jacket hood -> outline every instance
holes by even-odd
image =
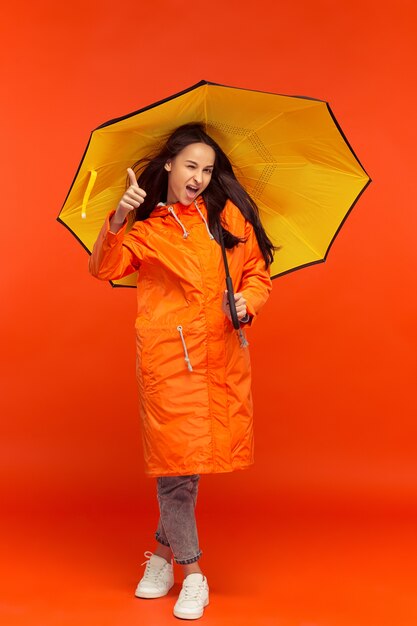
[[[151,213],[148,218],[159,217],[163,217],[169,215],[169,208],[172,207],[177,215],[180,215],[190,213],[194,213],[196,210],[194,202],[198,202],[197,203],[200,209],[205,205],[203,197],[200,195],[189,205],[184,205],[180,202],[172,203],[161,203],[156,206]]]

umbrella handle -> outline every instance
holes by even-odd
[[[97,171],[93,170],[90,170],[89,173],[90,175],[86,190],[83,197],[81,209],[81,215],[82,219],[86,219],[86,207],[97,177]]]
[[[234,329],[240,331],[240,334],[242,346],[244,346],[244,340],[242,343],[242,334],[239,320],[237,314],[235,302],[234,297],[234,291],[233,286],[232,279],[230,275],[223,235],[223,231],[220,221],[218,225],[219,231],[219,238],[221,246],[224,265],[225,268],[227,292],[228,296],[229,308],[231,315],[232,322]]]
[[[240,325],[237,314],[235,302],[234,297],[234,293],[232,280],[230,276],[227,276],[226,279],[227,292],[228,296],[229,308],[231,313],[232,321],[233,325],[236,330],[240,330]]]

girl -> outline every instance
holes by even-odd
[[[248,349],[242,346],[232,324],[225,286],[225,272],[220,240],[222,230],[235,296],[236,311],[241,327],[250,326],[268,297],[271,289],[270,267],[275,249],[262,227],[256,205],[237,180],[229,160],[221,148],[204,130],[202,125],[195,123],[181,126],[167,140],[159,153],[134,165],[139,177],[129,168],[130,184],[115,210],[106,218],[90,258],[89,271],[96,277],[108,281],[138,271],[136,321],[137,367],[145,472],[156,479],[160,516],[156,534],[157,546],[154,552],[146,552],[146,569],[134,595],[141,598],[154,598],[166,595],[174,583],[172,558],[183,567],[184,581],[173,612],[176,617],[190,620],[201,617],[209,601],[208,583],[198,563],[201,556],[195,517],[195,510],[200,474],[232,471],[249,467],[254,461],[250,359]],[[128,215],[134,215],[134,225],[127,234],[126,229]]]

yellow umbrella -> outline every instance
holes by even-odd
[[[203,122],[208,134],[220,145],[231,161],[238,179],[257,203],[264,228],[273,243],[281,247],[271,267],[272,277],[324,260],[336,235],[351,209],[371,180],[355,155],[326,102],[306,97],[288,96],[236,88],[202,81],[188,89],[138,111],[105,123],[91,133],[90,140],[58,219],[71,230],[90,253],[107,213],[116,207],[126,188],[126,169],[151,152],[178,126],[191,122]],[[133,275],[112,283],[127,286],[134,286],[137,278]]]

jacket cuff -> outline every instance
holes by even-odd
[[[115,210],[113,210],[107,215],[106,222],[107,229],[106,236],[107,241],[110,245],[115,244],[122,234],[122,237],[126,230],[127,225],[127,221],[126,219],[116,234],[110,230],[110,222],[115,213]]]
[[[246,318],[243,318],[243,320],[239,320],[249,327],[252,326],[253,323],[257,316],[255,311],[251,303],[247,300],[246,299],[246,304],[247,314],[245,314],[249,317],[248,321],[245,321]]]

